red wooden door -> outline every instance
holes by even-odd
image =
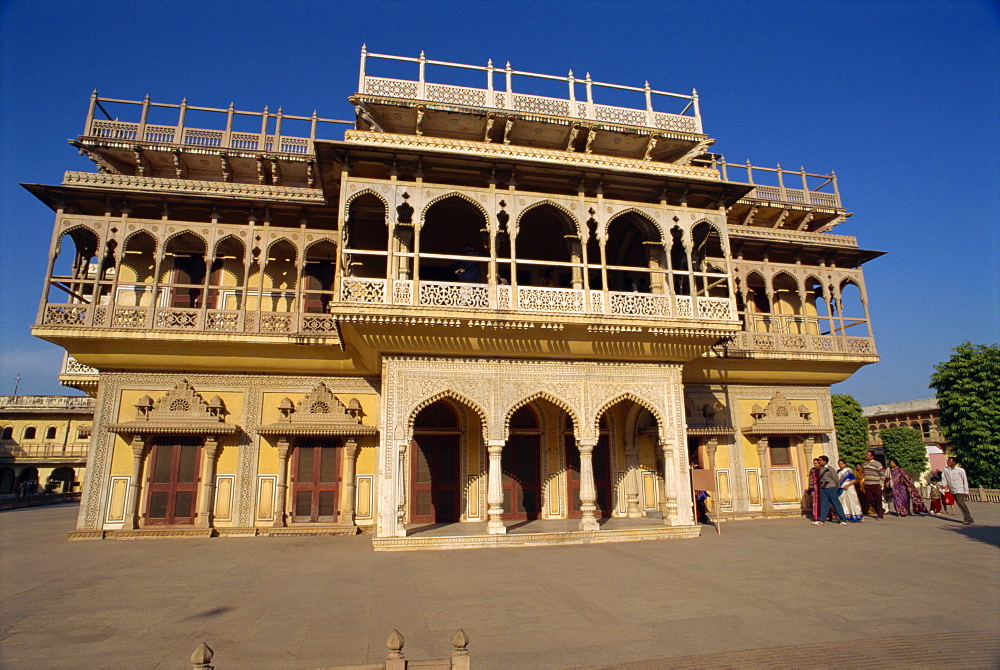
[[[196,512],[197,490],[201,457],[201,439],[178,437],[160,439],[154,445],[150,454],[150,465],[147,478],[147,500],[145,525],[181,525],[194,523]]]
[[[501,463],[504,497],[502,518],[510,520],[529,520],[538,519],[541,511],[540,452],[540,436],[536,434],[515,434],[510,436],[502,452]]]
[[[412,457],[411,472],[411,521],[418,523],[439,523],[460,521],[460,436],[443,434],[417,434],[411,444]]]
[[[609,442],[607,434],[602,434],[594,448],[592,460],[596,493],[597,493],[595,514],[597,518],[610,518],[613,509],[612,494],[613,489],[610,463]],[[580,458],[579,451],[572,436],[567,435],[565,439],[565,447],[567,474],[568,510],[568,518],[579,518],[583,515],[580,510]]]
[[[293,502],[293,522],[336,522],[339,509],[340,475],[341,450],[337,440],[299,440],[296,445],[293,461],[292,496]]]

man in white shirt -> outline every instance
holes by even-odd
[[[947,466],[942,472],[942,480],[954,496],[957,504],[963,513],[963,525],[969,525],[973,523],[973,519],[967,506],[966,498],[969,492],[969,485],[966,471],[959,465],[958,460],[954,457],[947,457]]]

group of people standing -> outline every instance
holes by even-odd
[[[814,525],[823,525],[833,510],[841,524],[865,521],[865,512],[857,488],[861,485],[867,510],[879,520],[884,519],[884,494],[889,496],[898,517],[927,513],[923,498],[907,472],[893,459],[889,459],[887,470],[869,450],[857,472],[851,469],[844,460],[839,460],[837,471],[829,463],[829,458],[824,455],[814,459],[809,491],[812,495],[812,516]],[[955,457],[948,457],[948,466],[931,483],[932,514],[940,513],[941,501],[948,505],[950,496],[963,512],[963,524],[968,525],[974,523],[966,503],[969,487],[966,473]],[[936,499],[935,492],[940,494]]]

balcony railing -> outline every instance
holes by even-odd
[[[6,444],[0,443],[0,457],[5,458],[34,459],[82,459],[87,456],[89,445],[60,445],[54,444],[24,445]]]
[[[144,330],[235,333],[242,334],[336,336],[337,328],[333,317],[325,314],[284,311],[280,312],[249,310],[225,310],[192,308],[46,303],[40,325],[140,331]]]
[[[727,353],[734,354],[756,352],[772,352],[822,354],[877,355],[874,338],[838,335],[791,334],[770,332],[743,332],[736,333],[732,342],[726,345]]]
[[[469,284],[465,283],[378,279],[374,278],[343,278],[339,299],[344,303],[379,305],[415,305],[444,308],[580,314],[610,315],[649,318],[682,318],[720,320],[736,319],[735,303],[729,298],[678,296],[642,293],[524,286]]]
[[[744,198],[769,202],[834,209],[843,209],[835,173],[827,175],[806,172],[803,168],[798,171],[783,170],[779,164],[776,168],[753,166],[749,162],[745,164],[729,163],[724,159],[703,163],[718,168],[724,181],[755,186]],[[764,173],[765,180],[776,180],[776,184],[760,184],[761,175],[754,173]],[[791,180],[794,186],[787,185],[785,180]],[[745,176],[745,180],[736,178]]]
[[[359,92],[370,95],[435,102],[535,114],[540,114],[698,134],[702,134],[702,127],[697,92],[687,95],[654,90],[647,84],[641,88],[592,81],[590,74],[579,80],[571,71],[567,77],[540,74],[513,70],[508,62],[505,68],[494,67],[491,60],[485,67],[426,59],[423,53],[417,58],[370,53],[362,46]],[[427,65],[485,72],[485,89],[428,82],[425,74]],[[371,76],[366,73],[366,61],[370,58],[415,63],[418,67],[417,78],[412,80]],[[513,91],[514,76],[563,82],[567,85],[568,95],[564,99]],[[645,102],[644,108],[633,108],[594,103],[594,89],[613,89],[643,94]],[[677,113],[655,111],[653,107],[654,96],[658,101],[667,98],[680,101],[685,106]],[[504,83],[503,88],[495,88],[495,76],[502,76]],[[582,99],[577,99],[577,86],[583,87],[586,96]]]
[[[0,395],[0,408],[8,409],[12,408],[25,409],[66,410],[93,410],[96,403],[94,398],[83,396],[52,396],[46,395],[42,396],[30,395]]]
[[[331,124],[354,126],[354,121],[319,118],[315,112],[309,117],[284,114],[280,108],[272,114],[266,106],[262,112],[236,110],[232,105],[227,109],[193,106],[184,101],[180,104],[151,102],[148,97],[141,101],[103,98],[93,91],[84,132],[86,137],[135,143],[158,143],[224,149],[277,152],[304,155],[314,154],[313,141],[319,137],[326,139],[341,139],[334,133],[325,132]],[[221,128],[210,129],[187,127],[186,116],[189,111],[214,113]],[[172,125],[146,123],[151,108],[167,108],[177,110],[177,123]],[[234,130],[233,126],[237,116],[256,117],[260,119],[260,132]],[[109,113],[105,104],[116,108],[124,104],[126,110],[138,107],[139,117],[137,121],[123,121]],[[288,122],[309,122],[309,133],[307,137],[282,133],[283,123]],[[98,111],[106,115],[106,119],[95,118]]]

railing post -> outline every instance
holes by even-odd
[[[486,70],[487,72],[487,90],[490,95],[488,95],[488,102],[487,106],[493,107],[493,98],[492,94],[494,90],[494,86],[493,75],[495,70],[492,59],[488,59]]]
[[[654,127],[654,116],[650,86],[648,80],[644,83],[644,92],[646,105],[647,121],[647,125],[650,127]]]
[[[224,134],[222,141],[222,147],[227,148],[231,148],[232,144],[232,129],[235,111],[233,102],[231,102],[227,110],[227,119]]]
[[[147,121],[150,99],[148,92],[142,102],[142,108],[141,115],[138,127],[136,141],[142,143],[145,139],[145,130]]]
[[[703,134],[703,130],[702,119],[700,113],[699,97],[696,89],[692,89],[692,97],[693,109],[696,120],[696,125],[698,134]]]
[[[426,99],[425,88],[425,78],[426,60],[424,51],[422,49],[419,57],[419,69],[418,86],[417,97],[420,99]]]
[[[747,177],[749,186],[754,184],[752,173],[753,168],[749,159],[746,162]]]
[[[723,159],[720,164],[721,165],[721,169],[723,181],[728,181],[728,174],[727,169],[728,163]]]
[[[210,664],[215,653],[206,643],[202,642],[191,655],[190,659],[194,670],[214,670],[214,666]]]
[[[452,670],[469,670],[470,666],[470,658],[468,648],[469,638],[463,629],[459,628],[450,640],[453,647],[451,658],[451,666]]]
[[[273,142],[273,151],[281,151],[281,130],[283,111],[280,106],[276,114],[276,127]]]
[[[269,119],[269,107],[265,105],[262,115],[262,123],[258,146],[258,149],[262,151],[266,150],[267,127]]]
[[[809,192],[807,177],[804,166],[800,166],[800,172],[802,181],[803,189],[803,194],[804,202],[803,204],[807,206],[812,204],[810,199]]]
[[[776,170],[779,187],[779,197],[782,202],[787,202],[786,191],[785,186],[783,180],[783,172],[780,163],[779,163]]]
[[[585,80],[587,103],[587,119],[594,119],[593,104],[593,95],[592,91],[593,87],[593,82],[590,73],[587,71]]]
[[[406,670],[406,663],[403,651],[405,640],[398,630],[394,629],[386,641],[386,646],[388,650],[385,665],[385,670]]]
[[[842,207],[841,202],[837,179],[835,172],[831,171],[832,184],[833,186],[836,204],[836,206],[838,209]]]
[[[91,128],[94,117],[94,115],[98,101],[98,92],[96,87],[91,94],[87,117],[83,134],[84,136],[88,136],[92,135],[92,130]]]
[[[569,91],[569,101],[574,104],[576,100],[575,95],[575,79],[573,71],[569,70],[567,79]],[[571,111],[570,116],[577,116],[575,105],[571,104]]]
[[[358,87],[358,93],[365,93],[366,64],[367,52],[366,44],[362,44],[361,51]]]
[[[184,129],[187,107],[188,107],[186,97],[182,99],[180,107],[179,118],[175,133],[174,143],[178,144],[184,144]]]
[[[315,143],[317,127],[318,116],[317,115],[317,110],[314,110],[311,117],[310,128],[310,134],[309,141],[310,139],[309,154],[315,153],[314,143]]]
[[[506,99],[506,109],[514,109],[512,85],[512,71],[510,62],[507,60],[505,68],[505,75],[507,96]]]

